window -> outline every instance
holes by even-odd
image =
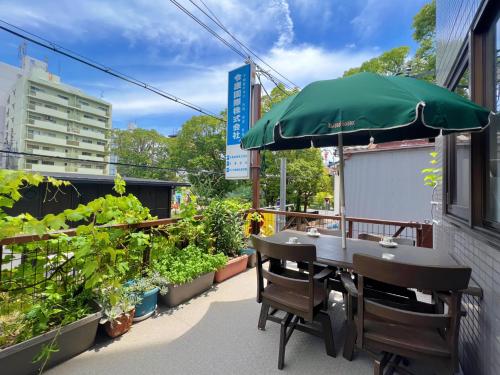
[[[93,143],[92,140],[83,138],[81,141],[85,143],[93,144],[91,143]]]
[[[26,162],[32,164],[38,164],[38,160],[36,159],[26,159]]]
[[[94,119],[94,117],[86,114],[84,114],[84,117],[90,119]]]
[[[56,164],[52,161],[44,160],[42,160],[41,164],[44,165],[52,165],[52,166]]]
[[[96,142],[98,145],[105,146],[106,144],[106,142],[102,141],[98,141]]]
[[[82,106],[83,105],[89,106],[89,103],[85,101],[80,100],[79,102]]]
[[[487,130],[487,153],[486,158],[485,207],[484,211],[486,223],[491,225],[500,227],[500,135],[500,120],[497,115]],[[498,19],[494,27],[494,33],[495,37],[494,48],[495,53],[492,56],[494,60],[493,70],[494,70],[494,107],[496,112],[500,111],[500,19]]]
[[[447,191],[448,199],[448,213],[468,221],[470,209],[470,167],[471,133],[459,133],[448,136],[448,187]],[[453,92],[470,99],[469,76],[470,78],[468,67],[463,73]]]
[[[59,95],[61,94],[57,95],[58,97],[65,100],[69,100],[69,98],[63,95]]]
[[[91,156],[93,155],[89,152],[82,152],[82,155],[87,156]]]

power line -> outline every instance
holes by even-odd
[[[207,14],[199,5],[194,2],[194,0],[188,0],[204,14],[215,23],[224,31],[245,50],[248,52],[281,77],[295,87],[299,88],[300,86],[296,84],[278,71],[265,61],[258,55],[249,47],[242,42],[232,33],[227,29],[221,21],[216,15],[206,4],[203,0],[199,0],[211,15]]]
[[[17,155],[22,156],[27,156],[35,158],[44,158],[61,160],[82,162],[93,163],[131,167],[135,167],[139,168],[150,169],[165,170],[175,172],[180,172],[196,174],[201,173],[221,175],[225,173],[220,172],[201,170],[192,170],[180,168],[179,169],[173,168],[161,167],[135,164],[118,162],[89,160],[90,159],[82,159],[67,157],[55,156],[47,155],[43,155],[32,153],[15,151],[7,150],[0,150],[0,153]]]
[[[246,60],[251,60],[250,56],[245,53],[245,48],[249,49],[228,31],[225,27],[201,9],[198,5],[193,3],[200,10],[215,23],[230,35],[243,49],[243,51],[239,49],[233,44],[228,41],[221,36],[214,30],[186,8],[179,3],[178,1],[174,0],[170,0],[172,4],[173,4],[192,19],[206,30],[224,44],[241,57]],[[277,80],[285,86],[285,87],[290,88],[286,83],[275,77],[273,79]],[[253,54],[252,50],[249,52]]]
[[[218,120],[226,122],[223,118],[203,108],[162,90],[149,84],[105,66],[95,61],[56,44],[35,34],[0,19],[0,22],[10,27],[7,27],[0,25],[0,29],[42,47],[50,50],[103,72],[122,80],[145,89],[171,101],[178,103],[189,108]],[[11,29],[14,28],[20,32]]]
[[[220,36],[220,35],[194,15],[188,10],[180,4],[175,0],[170,0],[174,5],[191,18],[211,34],[240,56],[244,59],[248,58],[247,57],[243,52],[230,43],[225,39]]]

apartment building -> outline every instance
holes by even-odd
[[[60,77],[49,72],[47,63],[25,56],[23,60],[22,73],[15,83],[6,100],[5,111],[4,145],[13,151],[30,154],[10,160],[10,168],[41,172],[64,172],[101,175],[109,174],[108,164],[111,123],[111,104],[95,97],[90,96],[78,89],[62,83]]]

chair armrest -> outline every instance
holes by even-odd
[[[353,297],[357,297],[358,293],[357,288],[352,279],[350,274],[346,272],[342,272],[340,276],[342,283],[344,287],[347,291],[349,295]]]
[[[435,294],[436,298],[440,299],[442,301],[448,305],[450,305],[451,301],[451,297],[448,294],[436,292]],[[467,315],[467,310],[461,304],[460,309],[460,316],[462,317],[466,317]]]
[[[332,275],[334,272],[333,270],[326,268],[321,271],[313,276],[314,280],[319,281],[323,281]]]

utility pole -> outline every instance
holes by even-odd
[[[252,183],[252,208],[257,210],[260,206],[260,172],[261,164],[260,151],[256,150],[252,150],[250,153],[250,175]],[[261,109],[261,84],[254,84],[252,87],[252,108],[251,127],[260,119]]]

